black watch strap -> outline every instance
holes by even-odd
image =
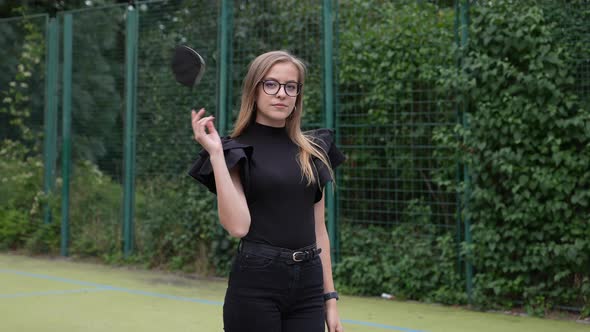
[[[334,291],[335,292],[331,292],[324,294],[324,301],[327,301],[331,299],[335,299],[337,300],[339,299],[338,292]]]

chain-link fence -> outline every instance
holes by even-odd
[[[350,158],[343,171],[346,175],[343,180],[339,198],[342,218],[351,223],[390,225],[415,222],[417,217],[422,215],[427,219],[426,224],[454,230],[456,225],[456,195],[440,189],[435,180],[436,173],[442,162],[455,162],[452,153],[436,152],[439,147],[432,142],[433,130],[441,126],[455,126],[457,118],[454,102],[448,100],[446,94],[436,90],[436,70],[439,65],[452,66],[454,60],[448,51],[454,41],[453,28],[453,8],[444,9],[441,17],[435,8],[403,5],[399,6],[390,5],[378,12],[368,12],[366,17],[356,17],[361,21],[366,20],[369,25],[374,23],[370,16],[377,15],[399,22],[393,31],[390,25],[372,26],[373,31],[361,30],[367,26],[355,25],[350,19],[345,21],[353,26],[341,26],[340,45],[340,60],[338,130],[343,147]],[[404,20],[404,10],[414,10],[421,14],[420,20]],[[361,43],[353,36],[364,33],[369,36]],[[416,34],[407,34],[408,29]]]

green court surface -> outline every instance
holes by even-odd
[[[190,331],[207,332],[222,331],[221,313],[226,281],[193,279],[162,272],[119,268],[60,259],[35,258],[8,254],[0,254],[0,332],[57,331],[63,332],[78,331],[108,331],[112,332],[135,331]],[[382,300],[383,299],[342,296],[339,303],[340,313],[346,332],[381,332],[392,331],[415,332],[475,332],[510,331],[561,332],[590,331],[590,326],[570,321],[561,321],[476,312],[443,306]]]

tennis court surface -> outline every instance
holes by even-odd
[[[195,279],[163,272],[118,268],[96,264],[84,263],[61,259],[38,258],[0,253],[0,331],[6,332],[53,331],[67,332],[76,331],[109,331],[113,332],[134,331],[188,331],[211,332],[223,331],[221,319],[223,297],[226,285],[226,280]],[[380,332],[393,331],[416,332],[471,332],[504,331],[566,332],[590,331],[590,326],[570,321],[561,321],[475,312],[462,309],[436,305],[391,301],[374,298],[342,296],[339,303],[340,313],[346,332]]]

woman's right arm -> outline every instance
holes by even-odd
[[[250,216],[239,174],[239,166],[234,167],[231,171],[228,171],[223,153],[217,157],[211,156],[210,158],[213,168],[216,186],[219,218],[222,225],[232,237],[242,238],[248,233],[250,226]]]
[[[239,238],[243,237],[248,233],[250,226],[250,215],[239,174],[239,166],[233,167],[230,172],[227,167],[223,151],[221,140],[213,124],[214,116],[202,117],[206,111],[202,109],[197,113],[192,110],[192,125],[195,138],[209,154],[215,180],[218,206],[218,211],[220,222],[230,235]]]

